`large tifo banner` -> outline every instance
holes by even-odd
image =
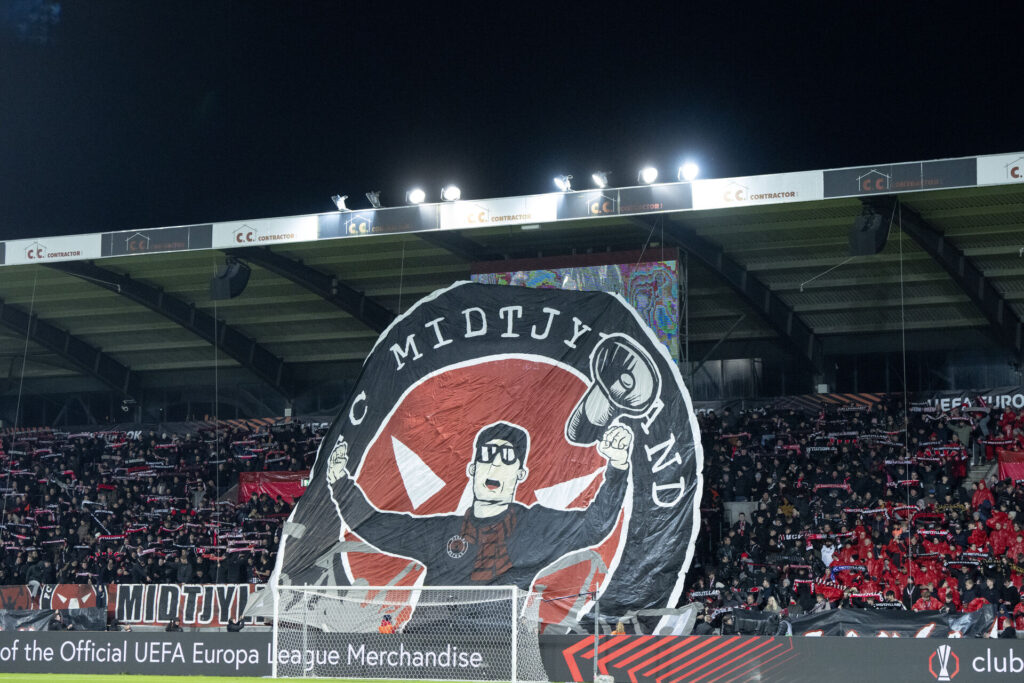
[[[757,681],[764,683],[898,681],[907,683],[1020,681],[1024,672],[1024,649],[1013,640],[973,639],[964,640],[835,638],[829,639],[742,636],[601,636],[597,650],[597,672],[612,676],[617,683],[735,683]],[[158,674],[268,677],[274,661],[298,666],[311,677],[325,676],[380,678],[392,677],[395,666],[409,666],[415,655],[430,656],[444,672],[425,669],[423,674],[446,680],[497,680],[489,674],[493,645],[471,638],[455,638],[446,643],[430,643],[398,634],[383,647],[368,648],[360,635],[328,645],[311,643],[304,647],[273,649],[270,631],[234,633],[17,633],[0,633],[0,669],[5,673],[98,674]],[[594,638],[579,636],[541,637],[541,651],[547,680],[581,682],[594,680]]]
[[[697,537],[702,460],[697,424],[685,386],[666,349],[628,303],[614,294],[486,285],[462,282],[429,295],[397,319],[379,338],[347,403],[322,442],[308,488],[285,525],[274,578],[285,584],[330,585],[515,585],[553,597],[600,591],[601,610],[620,614],[628,610],[676,604]],[[548,624],[571,623],[591,609],[592,600],[584,597],[542,604],[541,619]]]

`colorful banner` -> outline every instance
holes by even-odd
[[[624,252],[582,256],[506,261],[499,262],[503,271],[493,272],[484,269],[494,268],[496,264],[489,262],[473,264],[472,281],[484,284],[510,285],[544,289],[564,289],[576,291],[602,291],[618,294],[630,303],[669,351],[674,360],[679,358],[680,298],[680,265],[676,249],[654,251],[662,256],[662,260],[640,262],[644,255],[640,252]]]
[[[615,613],[676,604],[697,536],[702,463],[697,423],[678,369],[656,336],[626,301],[612,294],[483,285],[463,282],[427,296],[396,320],[378,340],[347,403],[327,433],[313,469],[310,485],[285,526],[275,578],[283,583],[319,585],[510,585],[562,597],[599,589],[602,609]],[[592,604],[582,596],[567,601],[544,603],[540,617],[547,623],[572,622]]]
[[[242,503],[248,500],[253,495],[267,494],[273,499],[282,498],[290,504],[305,492],[306,487],[305,482],[309,475],[308,470],[302,471],[256,472],[240,472],[239,477],[238,502]]]

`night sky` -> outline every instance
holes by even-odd
[[[444,183],[455,181],[467,199],[553,191],[552,176],[570,172],[585,187],[593,170],[608,170],[612,185],[634,184],[639,166],[652,162],[668,178],[685,156],[697,160],[706,178],[1024,150],[1024,3],[1000,3],[1000,12],[977,16],[973,4],[913,3],[768,3],[673,3],[660,8],[642,3],[491,3],[355,3],[306,0],[104,1],[0,0],[0,239],[330,211],[330,194],[349,194],[349,207],[365,207],[364,191],[381,189],[384,206],[402,204],[406,188],[421,184],[432,201]]]

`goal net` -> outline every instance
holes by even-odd
[[[475,587],[425,587],[279,586],[274,589],[273,670],[274,677],[317,677],[491,681],[547,681],[538,643],[540,597],[511,586]]]

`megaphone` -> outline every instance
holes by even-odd
[[[651,356],[635,340],[621,333],[615,333],[607,336],[595,345],[590,358],[591,385],[574,409],[566,423],[565,434],[570,442],[580,445],[590,445],[598,442],[609,424],[623,416],[636,418],[644,415],[650,410],[660,393],[660,375]]]

